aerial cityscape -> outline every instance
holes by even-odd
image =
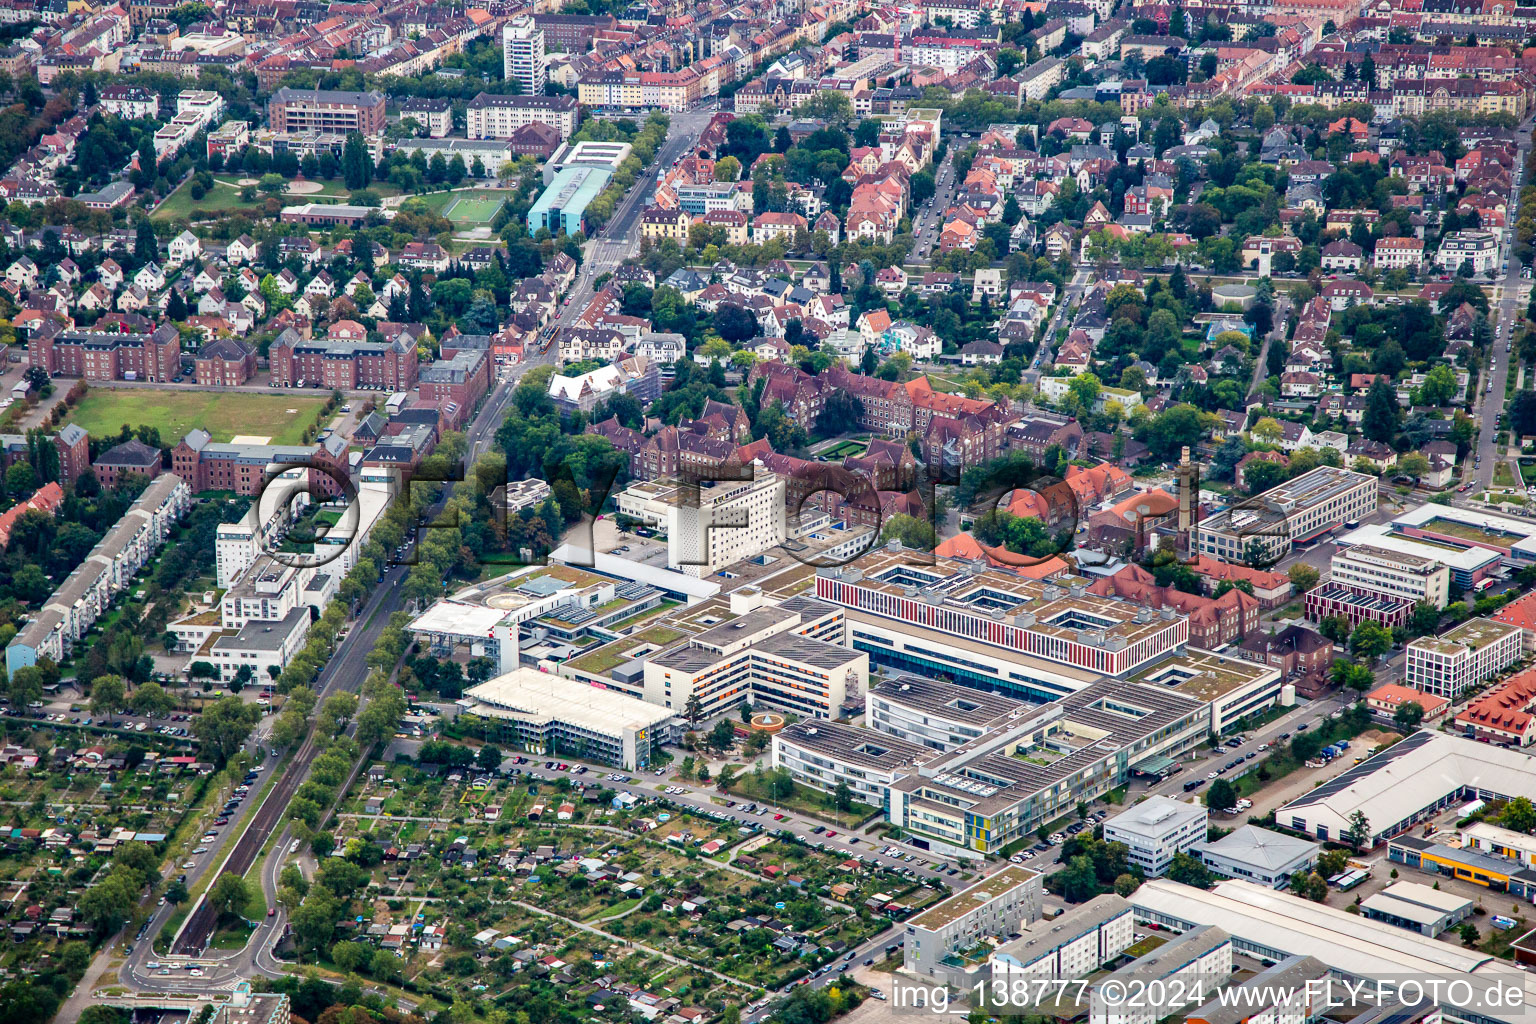
[[[924,1018],[1038,1024],[1517,1024],[1536,1002],[1536,286],[1536,9],[1505,0],[767,0],[0,0],[0,934],[0,1024],[853,1024]]]

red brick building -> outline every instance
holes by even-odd
[[[95,463],[94,470],[102,487],[114,488],[120,485],[125,477],[135,474],[151,480],[163,471],[163,460],[161,451],[136,439],[131,439],[102,453]]]
[[[461,429],[478,403],[489,390],[492,376],[492,361],[486,349],[458,349],[450,358],[438,360],[420,373],[419,394],[421,403],[439,403],[446,413],[451,429]]]
[[[1263,608],[1258,600],[1240,590],[1231,590],[1218,599],[1191,594],[1169,587],[1158,586],[1153,575],[1138,565],[1132,565],[1111,576],[1099,579],[1087,589],[1098,596],[1117,597],[1153,608],[1171,607],[1189,618],[1189,642],[1196,647],[1211,648],[1237,642],[1258,627]]]
[[[414,339],[403,333],[393,341],[380,343],[333,339],[304,339],[290,329],[282,332],[269,348],[268,358],[272,382],[278,386],[313,386],[342,390],[363,389],[406,391],[415,387],[418,379],[418,357]]]
[[[195,360],[195,377],[198,384],[206,386],[236,386],[244,383],[254,376],[257,366],[256,352],[242,341],[226,337],[209,342],[198,353]]]
[[[67,485],[72,484],[91,467],[89,436],[85,430],[74,424],[66,424],[52,439],[58,453],[60,462],[60,480]]]
[[[1272,635],[1256,633],[1230,652],[1240,658],[1277,668],[1282,674],[1282,679],[1296,683],[1298,694],[1313,698],[1326,692],[1330,685],[1329,673],[1334,656],[1332,642],[1315,631],[1292,624]]]
[[[180,336],[174,325],[164,324],[149,334],[75,331],[64,331],[52,337],[34,337],[31,342],[32,365],[45,367],[52,375],[79,377],[95,380],[137,380],[157,382],[169,381],[180,372]]]
[[[314,490],[327,496],[339,496],[342,492],[338,480],[347,478],[347,442],[337,433],[315,446],[233,444],[213,443],[205,430],[197,429],[188,433],[172,452],[172,469],[193,491],[226,490],[245,496],[257,496],[270,475],[281,472],[284,466],[307,465],[312,467],[309,483]]]

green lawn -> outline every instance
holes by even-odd
[[[447,217],[459,226],[477,226],[489,223],[505,200],[508,192],[492,189],[475,189],[460,191],[446,191],[426,194],[416,197],[435,213]]]
[[[477,226],[490,223],[505,202],[500,195],[494,194],[465,193],[447,205],[443,214],[457,225]]]
[[[208,218],[214,215],[235,211],[244,211],[259,215],[264,212],[267,194],[258,192],[254,202],[247,203],[240,201],[241,188],[229,183],[244,176],[225,172],[215,175],[215,187],[200,200],[193,200],[189,192],[190,178],[179,187],[156,209],[151,218],[158,221],[180,219]],[[298,205],[309,202],[330,203],[345,202],[350,194],[341,181],[320,181],[321,192],[302,195],[281,194],[277,197],[283,205]],[[383,197],[399,194],[398,188],[383,182],[370,185],[368,189]]]
[[[215,442],[225,442],[240,434],[270,436],[275,444],[302,444],[304,430],[313,424],[326,398],[278,394],[189,391],[145,388],[119,389],[94,385],[69,418],[96,438],[116,434],[125,423],[131,426],[147,425],[158,428],[163,442],[172,446],[194,427],[207,430]]]

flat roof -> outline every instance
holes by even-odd
[[[1203,701],[1214,701],[1242,687],[1258,683],[1276,674],[1276,670],[1266,665],[1197,648],[1186,648],[1149,665],[1128,677],[1132,681],[1164,686]]]
[[[1416,552],[1395,550],[1368,543],[1360,543],[1337,552],[1335,558],[1370,561],[1387,564],[1391,567],[1418,574],[1428,574],[1441,565],[1439,560]]]
[[[223,635],[216,640],[213,646],[214,650],[231,650],[265,652],[279,651],[287,639],[302,622],[307,625],[309,617],[308,605],[291,610],[282,620],[275,621],[250,619],[237,633]]]
[[[1171,623],[1155,611],[1128,601],[1086,593],[1088,580],[1071,576],[1050,581],[1035,580],[1004,570],[956,558],[934,557],[927,565],[914,565],[910,552],[881,549],[867,553],[846,567],[817,569],[817,573],[849,586],[887,596],[998,620],[1046,637],[1078,643],[1122,643],[1128,647],[1163,632]]]
[[[1202,805],[1158,795],[1152,795],[1142,802],[1104,821],[1104,828],[1151,838],[1158,837],[1197,819],[1202,820],[1208,818],[1208,810]]]
[[[675,717],[672,711],[620,693],[525,667],[497,677],[466,691],[466,698],[474,702],[473,713],[546,722],[557,721],[577,726],[603,735],[614,735],[629,729],[647,729]]]
[[[1380,894],[1402,901],[1406,901],[1448,913],[1456,912],[1473,902],[1468,898],[1412,881],[1398,881],[1387,887]]]
[[[1340,549],[1364,544],[1405,555],[1417,555],[1436,560],[1448,566],[1452,571],[1469,574],[1501,558],[1497,552],[1479,547],[1452,547],[1438,542],[1420,539],[1393,532],[1389,524],[1366,524],[1339,537],[1336,542]]]
[[[490,638],[495,626],[501,623],[508,613],[503,610],[446,599],[436,602],[409,624],[409,631],[448,635]]]
[[[1211,530],[1229,531],[1237,528],[1251,533],[1259,522],[1274,524],[1284,521],[1294,512],[1315,506],[1366,484],[1375,487],[1380,485],[1376,477],[1337,467],[1320,466],[1238,504],[1213,514],[1202,522],[1202,527]]]
[[[1406,511],[1391,521],[1394,528],[1415,528],[1437,533],[1470,543],[1479,543],[1521,551],[1536,558],[1536,537],[1528,521],[1504,515],[1456,506],[1428,503]]]
[[[590,552],[567,541],[550,554],[550,561],[582,566],[593,573],[612,579],[642,583],[681,597],[691,604],[718,595],[722,587],[717,583],[691,577],[681,573],[601,552]]]
[[[1209,703],[1164,687],[1103,677],[1087,686],[1056,701],[1035,707],[1005,728],[992,731],[926,763],[916,774],[894,781],[893,788],[909,794],[908,799],[917,804],[930,804],[951,814],[991,815],[1020,803],[1041,792],[1054,789],[1133,748],[1150,738],[1176,732],[1194,717],[1209,714]],[[1013,756],[1022,739],[1049,731],[1056,746],[1066,748],[1051,758]],[[933,798],[925,796],[927,790],[936,791]]]
[[[1485,618],[1473,618],[1436,637],[1421,637],[1410,642],[1409,647],[1446,654],[1453,653],[1462,648],[1474,651],[1512,635],[1519,635],[1523,632],[1520,627]]]
[[[1220,882],[1210,891],[1157,878],[1144,883],[1129,899],[1142,919],[1149,912],[1194,925],[1214,925],[1246,943],[1292,955],[1311,954],[1335,970],[1354,977],[1376,977],[1407,974],[1429,977],[1452,971],[1470,973],[1494,960],[1491,954],[1462,949],[1379,922],[1252,883],[1236,880]]]
[[[924,911],[906,923],[910,926],[931,930],[941,929],[973,911],[1007,894],[1019,886],[1039,877],[1041,872],[1018,865],[1010,865]]]

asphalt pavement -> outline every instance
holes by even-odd
[[[1497,458],[1498,419],[1505,406],[1506,383],[1513,358],[1512,350],[1513,328],[1523,317],[1525,299],[1530,289],[1530,282],[1521,277],[1522,266],[1511,258],[1513,237],[1506,235],[1499,252],[1505,269],[1499,283],[1503,288],[1495,314],[1495,336],[1490,348],[1490,368],[1483,378],[1486,382],[1480,404],[1475,397],[1472,404],[1478,410],[1479,431],[1474,452],[1474,464],[1471,478],[1477,491],[1486,488],[1491,483]],[[1519,176],[1511,188],[1507,223],[1514,223],[1519,216],[1520,190],[1527,158],[1532,144],[1532,125],[1528,122],[1518,132],[1518,149],[1515,164]]]

